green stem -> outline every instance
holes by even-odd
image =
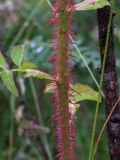
[[[13,145],[14,137],[14,114],[15,102],[15,98],[16,97],[12,96],[11,95],[10,100],[11,113],[10,116],[10,125],[9,138],[9,143],[8,156],[8,160],[12,160],[13,148],[14,143]]]
[[[92,71],[86,61],[84,57],[75,43],[72,37],[70,36],[71,41],[72,39],[73,45],[78,53],[80,57],[85,65],[93,80],[98,88],[98,90],[100,86],[99,85]],[[102,96],[104,97],[104,93],[101,91]]]
[[[37,97],[35,86],[32,78],[29,78],[29,80],[32,92],[33,96],[33,97],[35,104],[36,111],[40,125],[43,125],[42,117],[40,108],[39,103]]]
[[[39,104],[37,97],[35,86],[33,81],[32,78],[29,78],[30,85],[32,90],[33,97],[35,104],[35,106],[38,118],[40,125],[44,126],[42,125],[45,125],[43,123],[42,116]],[[40,136],[42,137],[42,140],[46,151],[49,158],[49,160],[52,160],[52,156],[50,150],[47,140],[46,136],[44,135]]]

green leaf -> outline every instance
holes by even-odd
[[[77,102],[85,100],[88,100],[97,101],[98,97],[98,92],[91,88],[90,86],[81,84],[76,84],[72,86],[73,92],[73,96],[75,97],[75,101]]]
[[[75,99],[75,103],[80,102],[78,101],[88,100],[97,101],[98,97],[98,92],[93,89],[89,86],[88,85],[78,84],[77,83],[71,86],[71,87],[73,91],[72,92],[73,95]],[[55,85],[54,85],[51,83],[47,85],[44,91],[44,93],[54,93],[56,88],[55,89]]]
[[[12,73],[10,72],[12,71],[7,71],[9,70],[5,71],[2,73],[2,79],[4,83],[7,88],[13,95],[18,96],[18,92],[16,87],[15,84]]]
[[[3,68],[8,68],[8,65],[4,57],[0,51],[0,67]]]
[[[27,61],[23,62],[23,64],[18,68],[20,69],[24,69],[22,70],[26,69],[30,69],[37,68],[37,66],[31,62],[30,61]]]
[[[25,77],[33,77],[41,79],[53,80],[53,77],[46,73],[38,70],[36,69],[28,69],[26,70],[27,74],[26,72]]]
[[[16,46],[13,48],[12,49],[10,52],[10,56],[11,56],[13,62],[18,66],[20,66],[23,60],[24,52],[24,45],[19,45],[17,46]]]
[[[102,8],[106,6],[110,6],[110,3],[106,0],[86,0],[78,4],[74,5],[75,10],[79,11],[84,10],[95,10],[99,8]]]

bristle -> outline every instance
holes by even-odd
[[[74,9],[72,2],[68,0],[56,0],[56,2],[53,6],[53,11],[52,9],[53,14],[53,18],[51,19],[50,23],[55,25],[55,28],[53,32],[53,38],[54,36],[53,45],[53,50],[57,55],[50,59],[50,61],[56,61],[55,66],[52,73],[56,82],[54,84],[56,89],[54,94],[53,97],[53,102],[55,107],[54,112],[54,117],[53,115],[56,125],[56,135],[58,143],[57,146],[57,156],[59,160],[76,160],[76,157],[74,151],[76,146],[74,140],[75,133],[74,128],[73,122],[75,117],[72,113],[70,106],[70,100],[74,100],[73,99],[72,91],[70,86],[73,82],[72,83],[71,65],[69,64],[71,56],[71,45],[72,43],[69,37],[73,34],[73,31],[71,30],[72,12]]]

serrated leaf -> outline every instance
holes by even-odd
[[[30,61],[27,61],[23,62],[23,64],[18,68],[20,69],[24,69],[22,70],[26,69],[30,69],[37,68],[37,66],[31,62]]]
[[[26,72],[25,77],[33,77],[41,79],[53,80],[53,77],[46,73],[38,70],[36,69],[27,69]]]
[[[105,7],[106,6],[110,6],[110,3],[106,0],[86,0],[78,4],[74,5],[75,10],[79,11],[84,10],[94,10]]]
[[[10,55],[12,59],[12,60],[14,63],[15,64],[18,66],[20,66],[23,60],[24,52],[24,45],[20,45],[13,47],[11,51],[10,50]]]
[[[78,84],[77,83],[71,86],[71,87],[73,91],[72,92],[73,95],[75,99],[75,103],[80,102],[78,101],[88,100],[97,101],[98,97],[98,92],[93,89],[89,86],[88,85]],[[46,93],[54,93],[55,91],[55,85],[54,85],[51,83],[47,85],[44,91]]]
[[[4,57],[0,51],[0,67],[3,68],[8,68],[8,65]]]
[[[81,84],[76,84],[72,86],[73,90],[74,90],[73,95],[75,98],[76,102],[83,101],[84,100],[88,100],[97,101],[98,97],[98,92],[91,88],[90,86]]]
[[[18,96],[18,92],[16,87],[15,84],[12,73],[10,72],[12,71],[7,71],[9,70],[5,71],[2,73],[2,79],[4,84],[10,92],[16,96]]]

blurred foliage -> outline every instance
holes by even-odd
[[[25,53],[25,59],[31,61],[37,65],[39,69],[48,73],[52,73],[53,64],[47,61],[53,56],[52,51],[52,34],[53,26],[49,25],[49,21],[52,16],[50,8],[46,0],[2,0],[0,3],[0,8],[4,6],[4,9],[0,10],[0,49],[4,54],[5,56],[9,56],[9,52],[11,47],[18,44],[25,44],[26,48]],[[41,147],[39,150],[39,143],[37,143],[33,137],[27,137],[18,135],[18,130],[19,124],[16,120],[16,116],[19,106],[19,99],[11,96],[3,85],[2,81],[0,81],[0,100],[1,104],[0,111],[0,151],[0,160],[40,160],[44,160],[44,154],[42,154]],[[97,24],[96,11],[76,11],[73,16],[74,22],[73,28],[74,32],[74,37],[75,43],[80,50],[86,61],[89,66],[93,72],[98,81],[100,76],[97,72],[97,68],[100,64],[99,47],[97,28]],[[39,123],[39,117],[37,113],[36,104],[36,98],[38,98],[38,101],[41,112],[43,124],[50,128],[50,132],[46,135],[51,154],[54,158],[56,154],[55,146],[56,142],[54,136],[54,126],[52,118],[54,110],[51,103],[51,96],[43,93],[46,85],[46,81],[38,80],[35,79],[32,84],[29,79],[25,80],[23,86],[26,91],[24,97],[27,102],[27,110],[24,111],[24,117],[31,121],[31,120],[35,119],[35,123]],[[80,103],[80,107],[76,114],[75,126],[76,124],[76,141],[78,146],[77,149],[77,154],[78,160],[85,160],[88,158],[91,136],[92,124],[94,116],[95,106],[95,102],[88,101],[84,101]],[[98,90],[94,82],[81,58],[74,47],[72,47],[73,52],[74,56],[74,62],[72,62],[74,77],[75,82],[89,85],[96,90]],[[117,65],[118,73],[120,68],[120,57],[119,53],[120,49],[120,10],[119,8],[120,4],[119,0],[115,2],[113,7],[116,13],[115,22],[115,45]],[[104,133],[101,139],[98,149],[96,157],[97,160],[109,160],[107,141],[106,134]],[[98,120],[96,136],[97,137],[103,124],[105,118],[104,111],[104,105],[101,105]],[[74,0],[75,4],[76,3],[81,1]],[[10,62],[10,66],[14,65]],[[34,94],[34,88],[36,94]]]

